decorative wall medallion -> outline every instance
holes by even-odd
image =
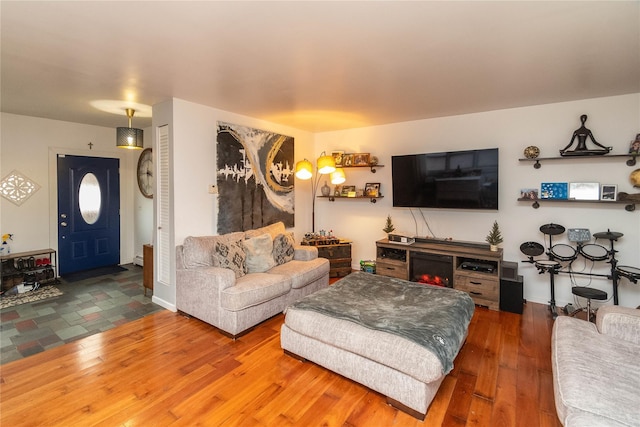
[[[640,188],[640,169],[635,169],[630,175],[630,180],[633,186],[636,187]]]
[[[6,176],[3,179],[0,183],[0,194],[5,198],[16,205],[19,206],[40,189],[40,185],[36,183],[16,170],[14,170]]]
[[[538,157],[540,153],[540,151],[538,147],[534,146],[529,146],[525,148],[524,152],[524,156],[529,159],[533,159]]]

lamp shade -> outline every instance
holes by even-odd
[[[310,161],[306,159],[298,162],[297,161],[295,171],[295,176],[300,179],[306,180],[311,178],[313,173],[313,167]]]
[[[328,155],[324,155],[324,151],[323,153],[317,160],[317,165],[318,173],[323,174],[329,174],[335,171],[336,169],[335,165],[335,161],[333,157]]]
[[[143,149],[143,130],[135,128],[127,127],[117,127],[117,147],[133,149]]]
[[[336,168],[336,169],[332,174],[331,172],[330,179],[332,184],[337,185],[344,183],[346,180],[345,171],[341,168]]]

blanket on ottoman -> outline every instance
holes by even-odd
[[[370,329],[400,336],[429,350],[439,359],[442,366],[442,374],[448,374],[453,369],[453,362],[467,334],[467,329],[475,308],[473,301],[466,293],[452,289],[420,284],[362,272],[354,272],[330,287],[316,292],[291,305],[295,309],[313,311],[334,318],[350,321]]]

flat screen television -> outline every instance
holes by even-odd
[[[499,154],[497,148],[485,149],[419,154],[392,156],[392,177],[393,207],[498,210],[498,166]]]

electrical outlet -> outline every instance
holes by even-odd
[[[218,190],[216,186],[217,185],[211,184],[208,189],[209,194],[218,194]]]

